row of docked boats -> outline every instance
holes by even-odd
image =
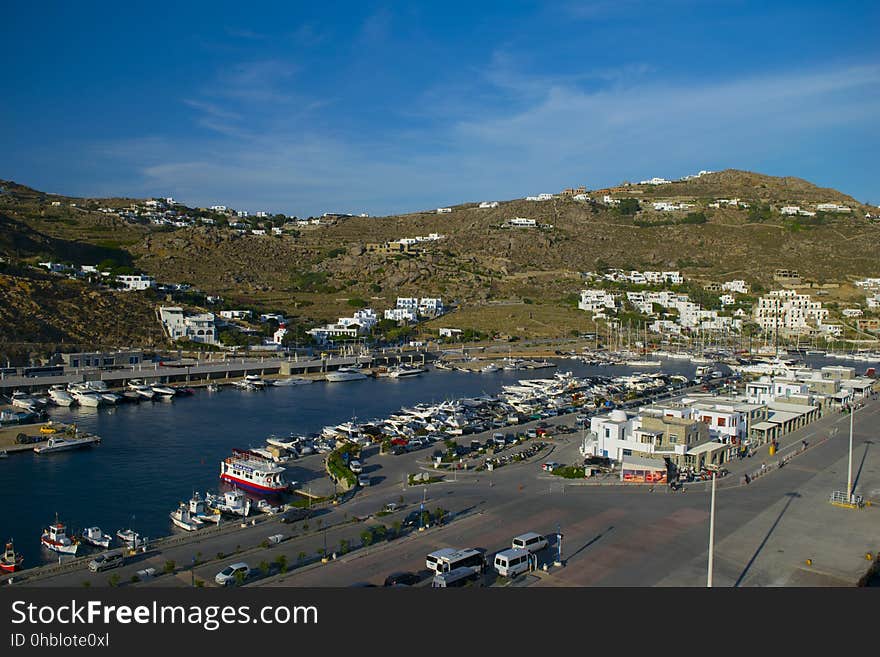
[[[232,383],[233,386],[243,390],[261,390],[275,386],[281,386],[304,385],[313,383],[313,380],[300,377],[289,377],[282,379],[264,379],[258,375],[252,374]],[[209,392],[218,392],[220,388],[219,384],[213,383],[208,386]]]
[[[47,392],[45,396],[18,391],[13,392],[9,402],[15,407],[31,413],[40,413],[49,405],[64,407],[78,406],[87,407],[96,407],[134,401],[162,399],[170,399],[178,395],[193,392],[187,388],[177,388],[162,384],[147,384],[140,380],[132,380],[125,389],[118,392],[111,391],[103,380],[70,383],[66,385],[54,385]]]
[[[282,511],[280,506],[273,505],[265,499],[253,500],[240,489],[234,488],[218,494],[207,493],[204,497],[198,492],[194,493],[188,502],[180,502],[178,508],[169,513],[169,517],[174,526],[187,531],[195,531],[207,526],[220,524],[224,517],[243,518],[255,511],[272,514]]]

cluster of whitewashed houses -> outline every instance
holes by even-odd
[[[818,301],[814,301],[810,295],[797,293],[794,289],[772,290],[758,299],[753,309],[753,319],[764,332],[782,335],[791,335],[817,332],[833,338],[842,335],[843,328],[840,324],[826,323],[830,312]]]
[[[742,452],[773,441],[812,422],[827,409],[837,409],[873,392],[874,379],[856,376],[853,368],[830,366],[819,370],[805,369],[793,370],[784,377],[766,376],[747,384],[745,395],[728,397],[696,395],[665,403],[651,404],[631,413],[620,409],[591,418],[588,432],[580,448],[583,455],[605,457],[622,464],[621,474],[627,469],[626,462],[637,462],[641,469],[665,470],[666,458],[679,468],[696,470],[721,465]]]
[[[416,322],[425,317],[436,317],[444,313],[445,309],[441,298],[424,297],[420,298],[412,297],[414,298],[398,297],[394,308],[384,310],[384,319],[400,322]]]
[[[335,338],[355,338],[370,333],[380,319],[372,308],[364,308],[356,312],[350,317],[340,317],[337,322],[314,328],[307,331],[317,342],[324,343],[328,342]],[[394,308],[385,310],[384,319],[392,320],[398,322],[415,322],[428,317],[436,317],[443,314],[446,309],[440,297],[434,297],[398,297]],[[280,337],[276,342],[280,343]]]

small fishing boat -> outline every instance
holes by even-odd
[[[219,392],[220,390],[220,386],[215,383],[211,383],[206,386],[206,390],[213,393],[215,392]]]
[[[204,521],[196,516],[193,516],[190,512],[190,508],[188,504],[184,502],[180,502],[178,508],[170,513],[169,516],[174,525],[187,531],[195,531],[203,526]]]
[[[4,553],[0,559],[0,571],[9,572],[14,572],[21,569],[24,559],[23,555],[15,552],[12,540],[12,539],[6,544]]]
[[[84,530],[81,537],[83,541],[94,546],[104,548],[108,548],[112,540],[111,536],[105,533],[98,527],[91,527]]]
[[[146,537],[141,537],[138,533],[131,529],[127,529],[125,530],[118,530],[116,535],[129,549],[135,549],[146,545],[147,541]]]
[[[239,488],[224,492],[222,495],[214,495],[208,494],[206,502],[209,507],[223,513],[245,517],[249,514],[251,506],[251,501]]]
[[[76,554],[79,547],[79,542],[75,539],[70,538],[66,534],[66,527],[58,519],[57,513],[55,523],[46,528],[41,536],[41,544],[53,551],[64,554]]]

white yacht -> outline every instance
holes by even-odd
[[[156,395],[155,391],[149,386],[144,384],[139,380],[132,380],[128,385],[129,389],[135,392],[143,398],[149,399],[153,400]]]
[[[48,393],[49,397],[54,404],[58,406],[68,407],[74,404],[75,401],[68,391],[66,391],[63,385],[56,385],[51,387]]]
[[[325,377],[328,382],[339,382],[357,380],[366,379],[367,375],[355,367],[340,367],[338,370],[326,373]]]
[[[105,401],[98,392],[90,391],[79,389],[74,389],[69,393],[80,406],[87,407],[97,407],[105,403]]]
[[[494,373],[500,371],[500,369],[498,365],[494,363],[490,363],[480,369],[480,373]]]
[[[36,454],[41,454],[68,451],[85,447],[89,447],[101,441],[97,436],[88,436],[81,438],[70,438],[58,435],[49,438],[45,444],[35,446],[33,450]]]
[[[150,386],[150,387],[157,396],[164,397],[172,397],[177,393],[174,389],[166,385],[158,384]]]
[[[388,377],[393,378],[416,376],[426,371],[422,368],[409,365],[401,365],[401,366],[389,369],[388,373]]]
[[[11,394],[11,402],[12,406],[32,412],[38,411],[43,407],[39,400],[24,392],[16,391]]]

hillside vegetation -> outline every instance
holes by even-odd
[[[555,326],[534,324],[541,307],[553,307],[561,335],[592,326],[572,310],[572,300],[583,285],[581,272],[605,268],[679,270],[699,283],[737,277],[769,288],[776,268],[796,269],[807,280],[844,283],[858,277],[880,275],[876,250],[880,226],[864,218],[872,209],[835,190],[823,189],[801,179],[730,170],[664,185],[626,185],[590,192],[591,202],[562,197],[540,202],[513,200],[482,210],[474,202],[452,207],[452,213],[421,212],[385,217],[349,217],[284,236],[240,234],[227,228],[207,226],[177,228],[130,223],[96,208],[120,208],[138,202],[131,199],[75,199],[47,194],[13,183],[0,181],[0,256],[24,265],[46,259],[86,265],[107,260],[151,274],[161,282],[192,284],[207,294],[224,296],[226,305],[282,311],[304,325],[336,319],[362,300],[380,309],[392,306],[397,296],[439,296],[460,306],[458,317],[477,325],[473,313],[500,303],[530,305],[531,320],[521,312],[508,313],[511,325],[493,327],[510,333],[532,321],[534,327],[523,334],[551,335]],[[152,313],[155,301],[140,293],[110,293],[85,284],[41,279],[20,267],[4,279],[4,308],[0,334],[3,341],[39,336],[48,340],[162,340]],[[438,233],[446,238],[423,244],[421,256],[367,254],[365,244]],[[842,203],[853,209],[850,214],[818,214],[814,217],[781,216],[781,205],[813,206],[822,202]],[[642,200],[642,209],[633,215],[601,202],[604,195]],[[659,212],[649,208],[655,199],[693,202],[691,212]],[[515,217],[531,218],[550,228],[505,228],[502,224]],[[738,198],[750,204],[750,209],[707,206],[718,198]],[[126,311],[99,315],[106,308],[125,304]],[[79,302],[64,305],[65,295],[81,296]],[[120,326],[115,330],[108,321],[111,315]],[[492,312],[502,324],[506,313]],[[445,323],[457,326],[455,313]]]

